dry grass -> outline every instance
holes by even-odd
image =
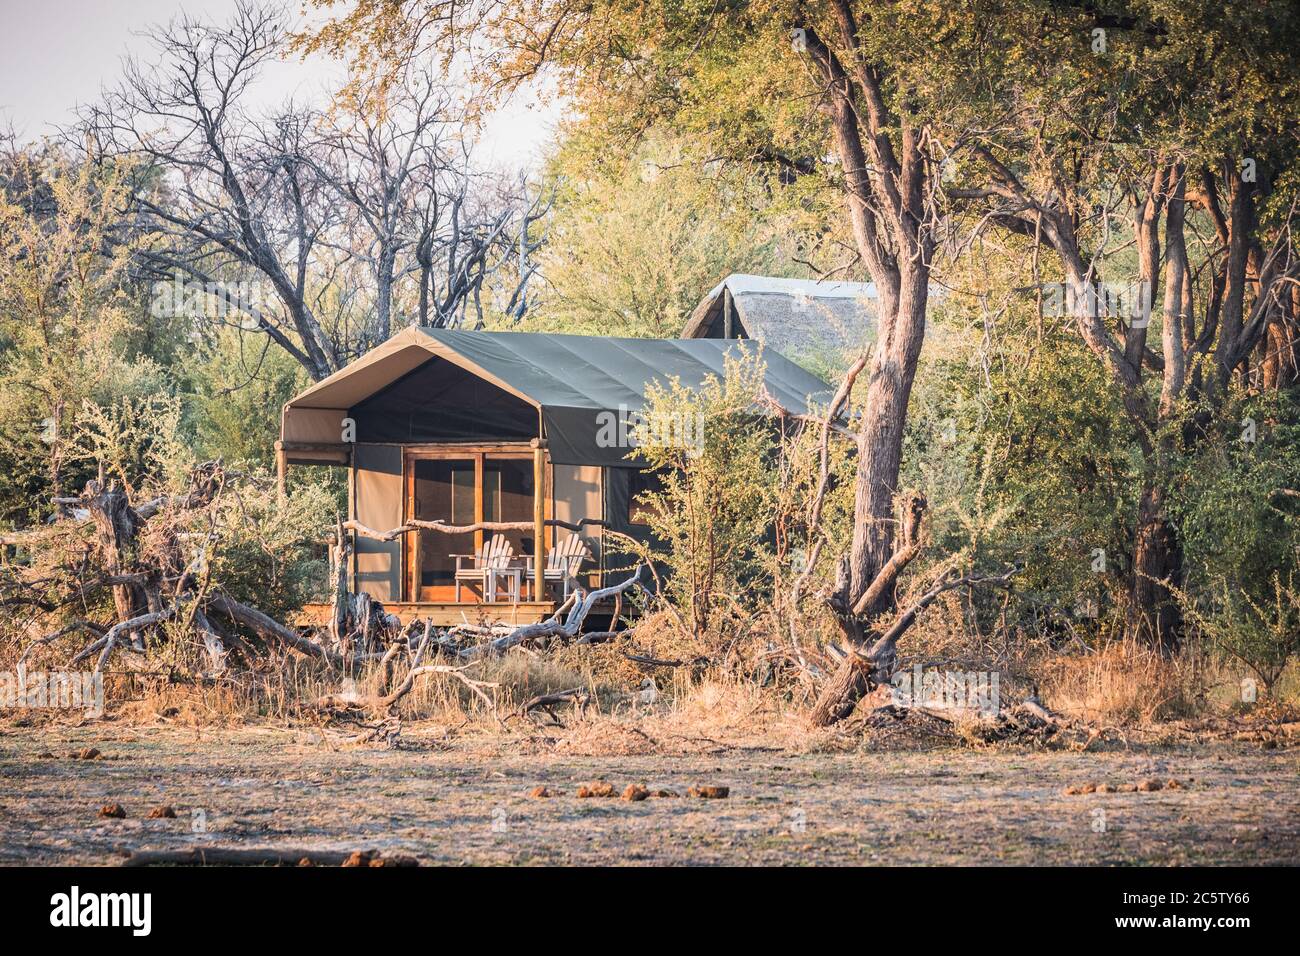
[[[827,746],[827,735],[811,732],[805,720],[815,687],[781,659],[779,648],[788,646],[786,635],[766,632],[761,621],[752,621],[725,641],[714,634],[703,640],[683,631],[669,613],[648,614],[626,635],[603,644],[557,646],[541,651],[521,649],[473,665],[464,675],[485,683],[490,705],[451,675],[426,675],[392,712],[408,725],[428,722],[517,744],[521,733],[571,753],[697,752],[715,745],[772,745],[804,750]],[[1114,641],[1091,653],[1061,654],[1040,642],[974,633],[962,603],[950,594],[908,634],[900,649],[904,661],[1000,672],[1003,703],[1015,702],[1036,682],[1044,703],[1072,718],[1096,725],[1131,727],[1240,711],[1240,669],[1189,651],[1172,661],[1130,642]],[[405,677],[400,665],[387,682],[376,667],[351,680],[317,663],[286,654],[265,661],[257,670],[206,681],[175,680],[161,663],[125,656],[105,683],[109,713],[128,724],[165,723],[190,727],[230,727],[243,723],[317,726],[330,719],[314,705],[324,695],[380,696]],[[556,707],[559,725],[542,713],[520,717],[519,707],[535,695],[576,689],[584,691],[590,705],[581,711],[568,702]],[[1276,698],[1294,699],[1300,684],[1300,669],[1293,667],[1274,690]],[[72,715],[32,712],[29,720],[66,722]],[[698,657],[709,643],[722,646],[702,665]],[[34,666],[51,666],[59,654],[52,648]],[[677,663],[669,666],[631,659],[637,657]],[[841,727],[831,743],[845,743]]]
[[[494,700],[496,714],[510,714],[534,696],[580,688],[598,697],[609,694],[609,689],[592,680],[590,675],[563,663],[522,651],[515,651],[494,659],[486,659],[463,671],[467,677],[494,685],[483,690]],[[451,723],[487,721],[495,724],[494,712],[460,680],[446,675],[430,675],[419,681],[413,691],[396,707],[396,713],[405,719],[416,720],[428,719]],[[369,693],[378,692],[377,675],[371,674]],[[398,682],[405,674],[400,669],[394,677]]]
[[[1041,689],[1044,700],[1051,706],[1077,719],[1104,724],[1135,725],[1196,716],[1206,709],[1208,691],[1216,676],[1214,666],[1192,652],[1171,659],[1131,641],[1113,641],[1092,653],[1044,660],[1038,666],[1043,678]]]

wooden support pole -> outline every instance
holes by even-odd
[[[544,600],[545,588],[544,574],[546,549],[545,532],[545,443],[540,439],[533,439],[532,444],[533,449],[534,477],[534,579],[533,600],[538,601]]]
[[[285,496],[286,492],[287,468],[287,455],[283,441],[277,440],[274,444],[276,460],[277,482],[278,495],[282,500]]]

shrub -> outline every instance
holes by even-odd
[[[1300,646],[1300,509],[1300,434],[1294,398],[1281,393],[1239,402],[1207,431],[1195,454],[1184,461],[1174,505],[1184,548],[1187,574],[1181,598],[1187,618],[1214,649],[1244,663],[1270,690]]]
[[[661,490],[643,494],[639,501],[649,520],[652,542],[648,553],[664,571],[664,598],[681,613],[683,622],[702,651],[713,650],[746,634],[769,646],[790,628],[796,640],[804,621],[791,599],[795,579],[803,579],[805,597],[834,577],[836,559],[846,548],[850,536],[853,494],[851,444],[840,440],[830,442],[828,464],[831,477],[819,525],[827,539],[814,568],[806,567],[813,549],[809,534],[809,510],[820,480],[820,425],[815,421],[765,418],[764,365],[759,348],[727,361],[722,379],[710,378],[697,392],[675,381],[649,391],[644,424],[638,429],[639,453],[663,477]],[[691,432],[699,441],[672,440],[674,427],[679,435]]]
[[[698,391],[685,387],[676,379],[648,391],[643,421],[635,428],[639,454],[662,477],[662,490],[646,492],[639,499],[655,542],[651,552],[667,571],[666,596],[684,614],[697,637],[709,631],[731,604],[742,601],[747,593],[770,591],[769,558],[772,546],[768,531],[777,487],[770,464],[772,431],[753,412],[764,379],[762,359],[755,353],[727,363],[723,380],[711,376]]]

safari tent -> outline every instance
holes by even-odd
[[[657,340],[514,332],[488,332],[410,327],[284,405],[277,457],[282,477],[287,466],[345,466],[349,473],[349,519],[354,538],[349,583],[354,592],[366,591],[404,619],[417,615],[451,623],[483,613],[508,621],[540,620],[553,610],[570,583],[599,587],[612,559],[605,540],[608,530],[642,536],[635,500],[654,478],[635,457],[633,421],[645,406],[647,386],[675,378],[690,388],[724,375],[724,360],[746,346],[722,339]],[[769,348],[763,352],[767,393],[782,412],[802,416],[830,398],[827,384]],[[559,552],[572,559],[572,575],[550,573]],[[491,562],[501,573],[485,576],[478,570]],[[440,527],[410,527],[412,521]]]

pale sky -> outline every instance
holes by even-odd
[[[149,42],[135,34],[152,24],[165,22],[182,12],[219,23],[227,20],[236,0],[57,0],[0,0],[0,128],[12,125],[23,139],[37,139],[72,121],[77,105],[95,102],[103,85],[114,83],[125,55],[149,53]],[[552,135],[558,108],[538,104],[536,97],[520,95],[504,107],[485,127],[477,156],[481,164],[510,168],[533,167]],[[256,92],[260,101],[268,106],[292,97],[301,101],[324,100],[345,72],[342,64],[325,57],[316,57],[304,63],[296,59],[274,66]]]

